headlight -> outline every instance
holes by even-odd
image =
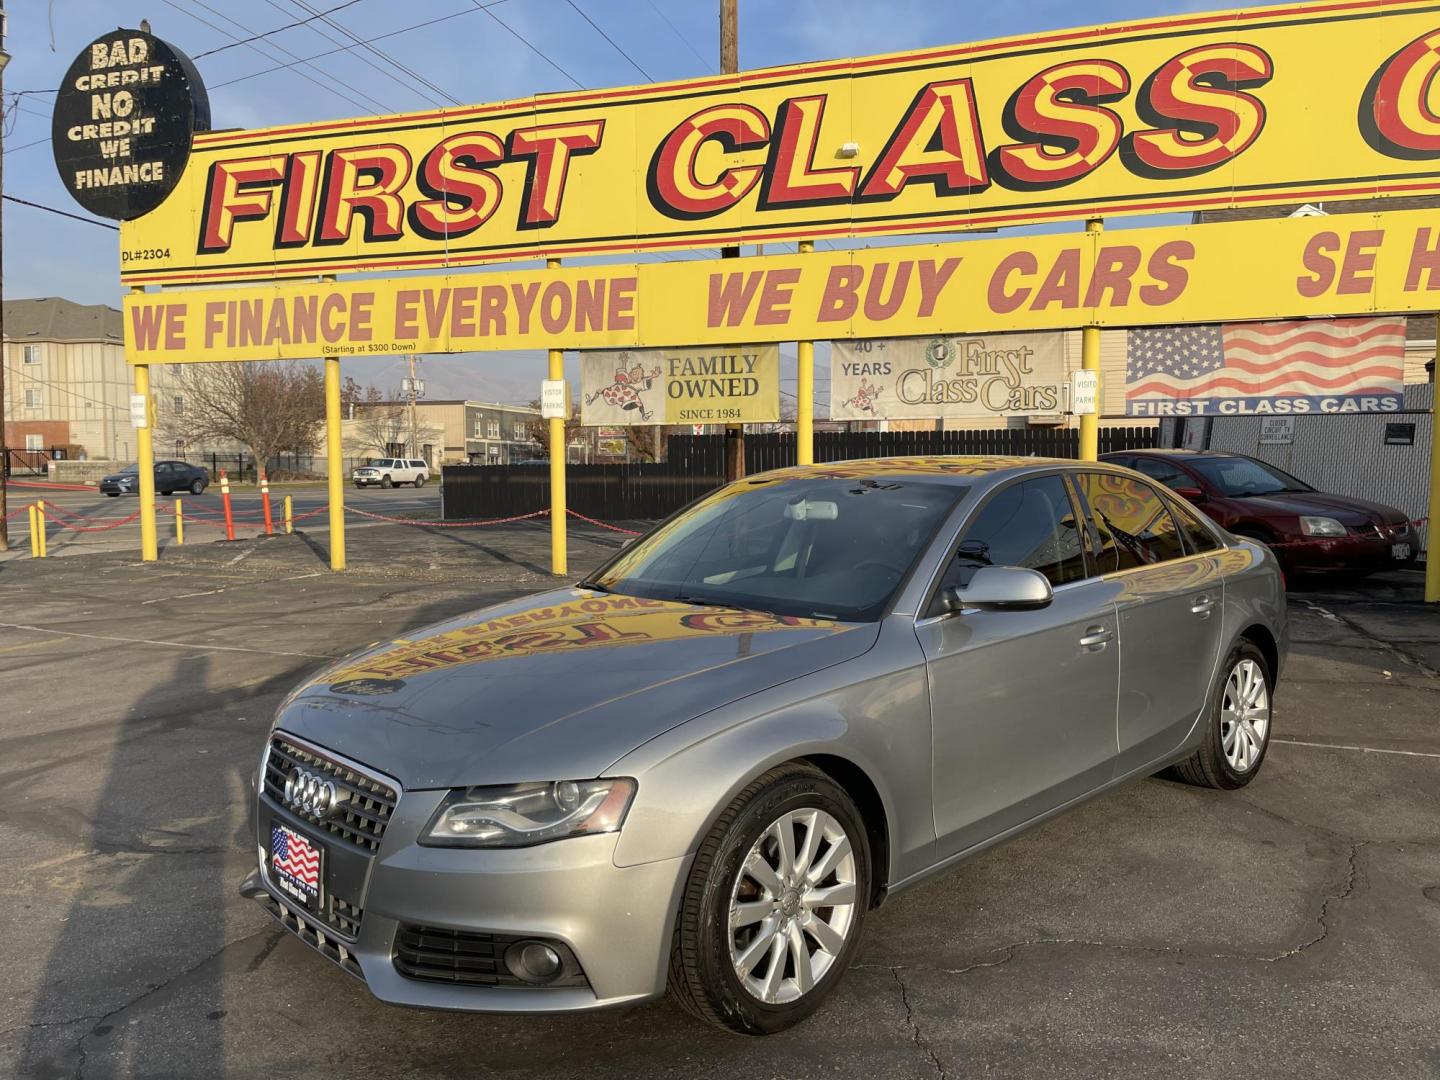
[[[1300,522],[1301,530],[1304,535],[1312,536],[1331,537],[1338,536],[1342,537],[1346,535],[1346,530],[1343,524],[1333,518],[1314,516],[1300,516]]]
[[[619,831],[636,789],[635,781],[623,778],[586,781],[536,782],[500,787],[481,787],[454,790],[443,801],[420,839],[423,845],[438,846],[505,848],[527,847],[573,836]]]

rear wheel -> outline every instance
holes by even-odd
[[[781,1031],[810,1015],[833,990],[857,949],[868,903],[871,872],[867,831],[853,802],[829,777],[813,767],[796,764],[775,768],[748,786],[721,815],[697,853],[683,897],[672,950],[669,979],[670,992],[687,1011],[715,1025],[757,1036]]]
[[[107,497],[119,497],[119,492],[106,492]]]
[[[414,482],[414,487],[418,489],[424,486],[426,479],[423,475],[419,475]]]
[[[1200,747],[1191,758],[1176,765],[1174,771],[1178,778],[1193,784],[1220,789],[1235,789],[1246,785],[1255,777],[1263,761],[1271,735],[1273,678],[1263,653],[1250,641],[1242,640],[1232,650],[1221,670],[1218,685],[1212,693],[1206,735]]]

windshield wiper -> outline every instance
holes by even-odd
[[[577,583],[576,588],[610,594],[612,590],[591,579],[587,578]]]

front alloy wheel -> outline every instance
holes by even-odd
[[[771,1034],[795,1024],[815,1010],[833,989],[856,950],[870,896],[870,848],[864,823],[849,796],[824,773],[808,764],[794,763],[775,768],[752,783],[724,810],[695,856],[677,922],[668,983],[672,994],[687,1011],[714,1024],[749,1035]]]

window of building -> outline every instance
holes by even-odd
[[[491,439],[499,439],[501,432],[499,420],[490,420],[487,425],[487,437]]]
[[[176,416],[183,415],[184,411],[184,397],[180,395],[175,395],[173,399],[173,411]]]
[[[42,406],[41,391],[37,388],[26,388],[24,395],[24,403],[26,408],[38,408]]]
[[[41,361],[41,346],[37,344],[27,344],[23,346],[22,354],[23,356],[23,363],[27,365],[39,364]]]
[[[25,449],[28,451],[42,451],[44,448],[42,434],[27,434],[25,437]]]
[[[517,422],[513,428],[513,438],[517,441],[525,441],[529,435],[525,423]]]

